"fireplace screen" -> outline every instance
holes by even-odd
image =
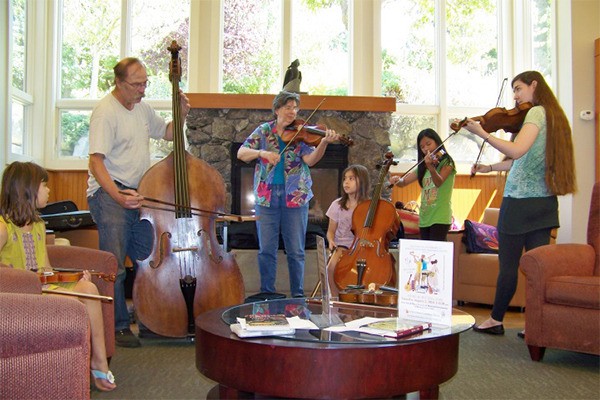
[[[340,178],[341,172],[336,169],[312,167],[311,174],[313,181],[312,187],[314,196],[310,203],[309,210],[309,219],[317,221],[327,218],[325,214],[332,201],[340,196]],[[254,209],[255,201],[253,191],[253,182],[254,166],[249,164],[249,167],[240,169],[239,202],[239,211],[233,210],[233,214],[248,215],[254,215]],[[232,190],[232,196],[237,195],[235,190]]]

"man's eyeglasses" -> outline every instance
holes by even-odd
[[[123,80],[123,81],[135,89],[145,88],[149,85],[149,81],[148,80],[144,82],[138,83],[131,83],[125,80]]]

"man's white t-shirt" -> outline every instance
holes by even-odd
[[[152,107],[143,101],[135,105],[133,110],[129,110],[120,103],[112,93],[103,98],[94,109],[90,120],[89,141],[89,154],[103,154],[105,158],[104,163],[112,179],[117,181],[128,187],[136,188],[145,172],[149,169],[151,161],[150,157],[149,138],[159,139],[164,137],[167,124],[162,117],[156,114]],[[88,179],[87,197],[92,195],[100,186],[90,171]]]

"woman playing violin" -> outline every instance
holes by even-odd
[[[0,195],[0,262],[14,268],[43,271],[52,271],[46,249],[46,241],[45,224],[38,214],[37,209],[45,207],[48,201],[50,189],[47,187],[48,175],[45,169],[33,163],[13,162],[4,170]],[[99,300],[83,299],[79,299],[86,307],[90,322],[91,336],[91,356],[90,365],[92,377],[95,385],[99,390],[110,391],[116,388],[113,374],[109,371],[106,354],[104,328],[101,306]],[[92,281],[89,271],[84,271],[83,276],[79,281],[64,284],[60,283],[56,290],[71,290],[81,293],[98,295],[98,290]]]
[[[339,140],[339,136],[332,130],[327,129],[325,135],[316,147],[308,145],[302,141],[291,140],[287,143],[282,139],[288,127],[294,124],[299,109],[300,99],[299,94],[283,91],[274,98],[273,109],[276,119],[259,125],[248,137],[238,151],[237,158],[245,162],[257,160],[254,177],[254,192],[256,203],[257,228],[259,243],[258,261],[262,293],[276,293],[275,287],[279,238],[281,232],[287,256],[290,281],[290,289],[292,297],[303,297],[305,246],[309,202],[313,195],[311,188],[312,182],[309,167],[313,166],[322,158],[329,143]]]
[[[504,334],[504,329],[502,323],[504,315],[515,292],[517,284],[519,262],[523,249],[528,250],[549,243],[551,230],[559,226],[557,196],[576,192],[576,186],[573,147],[569,123],[565,114],[553,93],[540,73],[536,71],[526,71],[513,78],[512,85],[515,100],[518,105],[529,101],[534,106],[528,111],[521,128],[512,141],[503,140],[484,130],[476,121],[467,119],[464,128],[480,137],[509,158],[494,164],[487,165],[477,164],[472,167],[472,172],[508,171],[498,222],[499,242],[499,262],[500,266],[495,298],[491,317],[473,329],[478,332],[496,334]]]
[[[422,240],[429,240],[446,241],[448,232],[452,222],[452,214],[451,199],[456,171],[454,161],[447,153],[440,137],[433,129],[424,129],[417,136],[418,168],[416,172],[412,171],[401,177],[393,175],[390,179],[390,183],[403,187],[413,182],[418,181],[421,188],[421,201],[419,219],[420,236]]]

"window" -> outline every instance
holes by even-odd
[[[495,0],[436,0],[432,1],[408,0],[382,0],[381,5],[381,56],[382,60],[381,95],[395,97],[398,103],[391,131],[392,152],[407,165],[417,160],[416,137],[423,128],[434,128],[445,139],[453,133],[449,127],[452,121],[467,116],[478,116],[497,106],[509,109],[514,107],[510,85],[511,76],[522,71],[508,71],[505,66],[514,64],[512,60],[524,58],[516,51],[522,51],[522,45],[502,42],[504,26],[509,26],[513,18],[510,7],[502,7],[506,2]],[[531,45],[525,45],[525,51],[531,52],[532,68],[537,68],[550,80],[552,71],[551,14],[551,0],[534,0],[513,3],[517,13],[529,19],[522,24],[532,31],[517,33],[517,37],[532,37]],[[444,143],[454,160],[468,165],[474,162],[480,149],[482,140],[462,129]],[[499,159],[501,154],[489,146],[485,146],[481,161],[490,163]],[[498,132],[506,138],[509,134]]]
[[[262,0],[258,1],[236,0],[223,0],[223,42],[222,46],[223,60],[223,93],[278,93],[282,87],[287,65],[282,65],[284,59],[288,59],[292,62],[297,59],[300,64],[300,70],[303,75],[300,90],[312,94],[349,95],[350,59],[349,0],[325,1],[299,1],[285,2],[281,0]],[[282,16],[290,13],[290,26],[282,26]],[[284,31],[290,31],[288,40]]]
[[[60,50],[58,54],[58,83],[59,90],[56,102],[58,113],[59,158],[88,158],[89,119],[93,108],[98,101],[112,90],[114,77],[113,66],[126,55],[140,58],[147,68],[149,83],[146,93],[146,101],[168,119],[170,115],[172,86],[169,77],[169,64],[172,56],[167,49],[175,39],[181,48],[179,54],[183,68],[180,86],[185,91],[187,79],[187,54],[189,30],[189,0],[175,3],[155,1],[133,0],[62,0],[60,11]],[[170,152],[171,145],[152,140],[151,147],[154,158],[161,158]]]
[[[340,0],[332,2],[314,2],[296,1],[292,2],[292,13],[291,60],[299,59],[303,80],[300,87],[301,91],[311,94],[334,95],[349,95],[350,46],[349,19],[348,13],[349,7],[348,0]]]
[[[28,24],[29,20],[28,15],[28,4],[26,0],[10,0],[10,7],[9,5],[11,24],[10,46],[11,52],[11,69],[10,73],[12,90],[11,91],[11,116],[10,153],[17,155],[26,155],[32,151],[28,147],[31,131],[29,124],[31,106],[33,103],[33,98],[28,80],[29,73],[27,52],[28,48]]]
[[[223,42],[222,46],[223,60],[223,93],[243,93],[254,94],[278,92],[281,84],[280,80],[281,52],[281,4],[281,0],[262,0],[258,1],[236,0],[223,0]]]

